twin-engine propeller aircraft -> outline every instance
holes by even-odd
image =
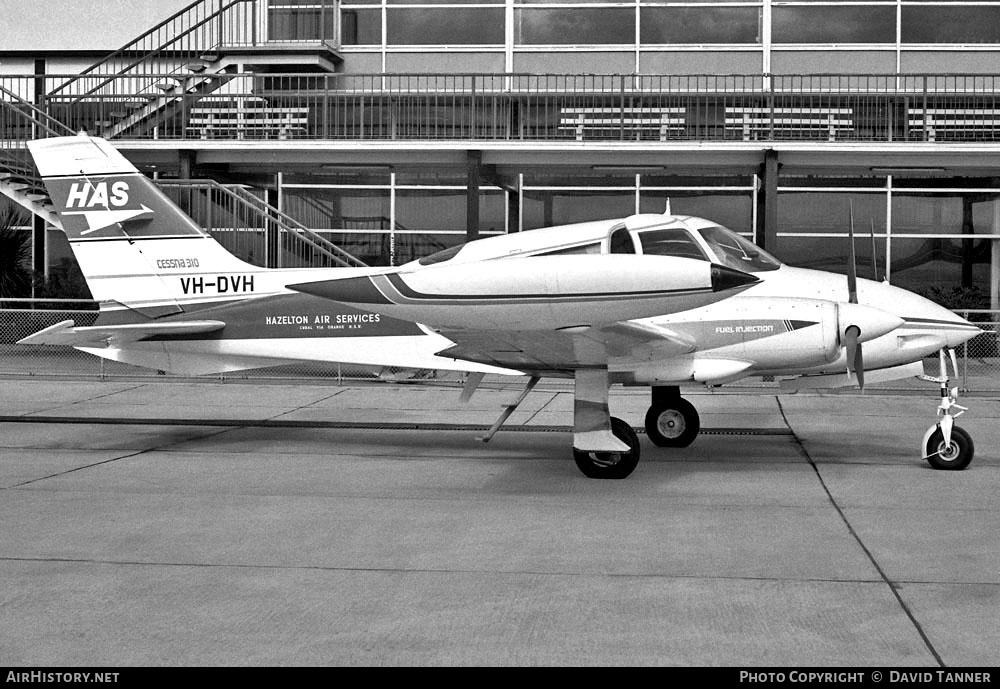
[[[701,428],[698,413],[679,393],[681,384],[719,385],[750,376],[780,376],[783,387],[836,387],[918,376],[941,384],[940,417],[923,439],[924,456],[935,468],[962,469],[973,459],[973,442],[952,420],[965,411],[948,381],[945,352],[979,333],[979,329],[929,300],[887,284],[786,266],[734,232],[698,217],[646,214],[488,238],[461,245],[396,268],[262,269],[237,260],[189,219],[105,140],[82,135],[28,143],[101,314],[93,326],[79,327],[67,320],[21,340],[25,344],[69,345],[104,358],[187,375],[227,372],[305,360],[470,372],[462,398],[469,398],[486,373],[529,376],[518,402],[507,408],[483,439],[488,441],[542,376],[574,378],[573,455],[583,474],[596,478],[625,478],[639,462],[640,442],[631,425],[609,415],[608,393],[611,383],[652,386],[652,400],[644,423],[648,437],[657,446],[680,447],[691,444]],[[923,376],[922,358],[940,351],[940,376]]]

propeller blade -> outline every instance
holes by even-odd
[[[848,372],[854,372],[858,381],[859,388],[863,390],[864,384],[864,372],[863,351],[861,343],[859,342],[860,328],[854,324],[846,328],[845,333],[844,343],[848,368]]]
[[[864,371],[863,348],[860,342],[857,346],[853,364],[854,366],[854,371],[857,378],[859,389],[863,391],[864,387]]]
[[[850,244],[849,248],[848,283],[849,303],[858,304],[857,287],[856,260],[855,250],[854,225],[853,200],[850,201],[850,217],[849,236]]]

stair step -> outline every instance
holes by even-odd
[[[208,65],[204,62],[198,61],[196,62],[191,62],[186,65],[187,69],[192,72],[201,72],[207,69]]]

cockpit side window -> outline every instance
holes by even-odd
[[[702,260],[707,260],[707,257],[690,234],[686,230],[675,228],[670,229],[656,229],[640,232],[638,236],[643,254],[681,257]]]
[[[780,261],[748,240],[729,229],[719,226],[701,228],[699,232],[716,255],[719,263],[743,271],[752,273],[780,269]]]
[[[614,254],[632,254],[636,253],[635,246],[630,233],[626,227],[620,227],[611,233],[609,241],[609,253]]]

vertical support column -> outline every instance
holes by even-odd
[[[761,168],[762,193],[758,195],[758,202],[762,207],[758,209],[757,220],[758,218],[757,238],[760,246],[770,251],[777,249],[777,198],[778,174],[780,166],[778,153],[772,149],[764,151],[764,158]]]
[[[506,190],[507,202],[507,233],[514,233],[520,231],[521,187],[521,176],[518,174],[515,188]]]
[[[32,276],[31,295],[34,299],[35,293],[35,277],[42,275],[47,282],[49,275],[49,269],[47,257],[47,243],[46,238],[47,224],[41,216],[32,213]]]
[[[193,179],[195,165],[196,163],[196,152],[191,150],[182,149],[178,151],[179,165],[178,177],[181,179]]]
[[[466,241],[478,240],[480,219],[479,214],[479,191],[480,171],[482,160],[482,152],[469,150],[467,154],[466,162],[467,184],[467,202],[466,207],[467,220]]]

